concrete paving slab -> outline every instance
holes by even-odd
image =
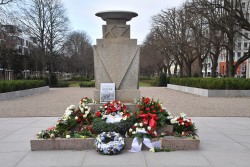
[[[250,135],[227,135],[227,136],[235,141],[241,143],[239,142],[250,143]]]
[[[69,166],[67,167],[81,166],[86,152],[82,151],[32,151],[34,152],[29,152],[21,162],[17,164],[17,167],[40,167],[42,166],[47,167],[51,166],[58,167]],[[98,160],[93,160],[96,161]]]
[[[198,151],[183,151],[165,152],[156,153],[146,152],[145,150],[144,154],[147,165],[147,166],[152,167],[158,167],[169,166],[173,167],[180,166],[188,166],[192,167],[197,166],[211,166],[211,165],[202,154]]]
[[[34,135],[40,132],[40,131],[45,129],[49,127],[41,128],[32,128],[32,126],[31,126],[27,128],[24,128],[20,129],[13,133],[13,135],[19,135],[20,134],[27,135],[31,134],[32,135],[33,134]]]
[[[30,139],[35,137],[35,136],[34,134],[26,135],[19,134],[17,135],[12,135],[14,134],[3,137],[5,138],[0,139],[1,144],[2,143],[15,142],[30,142]]]
[[[220,150],[229,151],[248,151],[249,149],[245,146],[244,146],[241,144],[234,142],[228,142],[222,141],[224,142],[210,141],[201,141],[200,146],[200,151],[222,151]]]
[[[246,143],[242,142],[240,144],[246,147],[250,150],[250,143]]]
[[[250,152],[248,151],[240,151],[242,152],[237,151],[231,152],[222,150],[220,151],[201,151],[202,153],[211,164],[211,166],[216,167],[220,167],[224,166],[231,167],[249,167],[250,161]]]
[[[7,121],[9,125],[10,124],[28,124],[33,123],[39,120],[41,120],[41,118],[39,117],[19,117],[17,118],[13,118]]]
[[[27,142],[12,142],[8,143],[2,142],[0,144],[0,151],[1,153],[14,152],[26,152],[30,151],[31,148],[29,143]]]
[[[135,153],[126,152],[124,149],[121,154],[116,155],[112,156],[106,155],[102,155],[98,153],[94,150],[89,150],[89,152],[88,150],[84,159],[82,167],[83,166],[103,166],[107,165],[114,166],[138,166],[146,166],[143,152]]]
[[[215,141],[220,142],[218,141],[225,142],[235,142],[230,138],[229,138],[224,135],[219,133],[211,135],[212,134],[201,133],[197,134],[199,135],[199,139],[202,141],[209,141],[213,142]]]
[[[216,128],[216,132],[217,131],[225,135],[250,135],[250,130],[248,130],[237,128],[231,129],[233,128],[228,129],[230,128]]]
[[[26,152],[13,152],[11,153],[0,153],[0,165],[4,167],[13,167],[28,153]]]
[[[18,130],[23,128],[29,125],[30,124],[8,124],[8,126],[6,126],[7,122],[6,124],[1,124],[0,126],[0,130],[6,129],[11,130]]]

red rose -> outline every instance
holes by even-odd
[[[76,120],[79,122],[82,120],[79,118]]]
[[[150,105],[149,101],[147,104],[148,105]]]
[[[147,108],[145,109],[148,111],[151,109]]]
[[[188,126],[188,123],[185,123],[185,126]]]
[[[131,115],[129,114],[126,114],[130,119]]]
[[[140,114],[143,114],[143,111],[140,111]]]
[[[125,114],[128,112],[124,111],[124,115]]]
[[[110,104],[110,107],[114,107],[114,104]]]
[[[158,118],[160,117],[155,117],[156,120],[160,119]]]
[[[111,111],[109,108],[107,111],[107,113],[108,115]]]
[[[174,132],[172,132],[171,135],[174,136]]]
[[[160,109],[161,112],[163,112],[163,109]]]
[[[101,112],[97,112],[96,115],[96,116],[100,116],[101,114]]]
[[[191,121],[190,123],[189,121],[189,125],[192,125]]]
[[[112,109],[113,112],[117,111],[117,110],[114,106]]]
[[[141,105],[137,104],[137,108],[138,107]]]
[[[129,137],[131,135],[130,131],[129,133]]]
[[[148,130],[146,131],[150,134],[152,134],[152,132]]]
[[[133,129],[137,127],[135,126],[132,127]]]
[[[154,114],[156,111],[157,110],[153,110]]]
[[[83,114],[79,114],[80,117],[84,115]]]
[[[134,113],[135,116],[136,112],[136,110]]]
[[[169,132],[166,132],[166,135],[169,135]]]
[[[154,109],[154,106],[151,106],[152,109]]]
[[[142,106],[141,109],[144,109],[144,106]]]
[[[160,107],[159,103],[158,105],[157,103],[157,107]]]

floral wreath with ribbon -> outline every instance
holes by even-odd
[[[137,119],[137,120],[133,127],[129,129],[129,136],[134,137],[136,136],[134,135],[138,134],[137,132],[145,131],[147,132],[147,136],[153,137],[157,137],[159,136],[156,131],[157,128],[162,127],[168,124],[170,124],[170,120],[173,118],[169,112],[164,108],[162,108],[162,105],[158,102],[160,101],[154,101],[154,99],[151,100],[148,98],[143,97],[140,101],[137,101],[137,106],[139,109],[134,113]]]
[[[97,136],[94,142],[94,146],[96,147],[97,152],[101,153],[105,155],[109,155],[116,154],[120,153],[122,149],[123,149],[125,144],[124,139],[119,133],[113,132],[103,132]]]
[[[96,117],[101,117],[102,119],[106,119],[108,115],[114,118],[117,114],[122,116],[122,119],[125,120],[126,120],[132,116],[132,112],[131,114],[127,109],[127,108],[124,104],[119,101],[111,101],[113,102],[109,102],[100,107],[100,108],[95,114]]]

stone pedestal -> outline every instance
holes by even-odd
[[[100,83],[115,83],[116,89],[116,100],[123,102],[132,102],[136,99],[140,99],[139,82],[139,62],[140,48],[137,44],[137,39],[130,39],[130,26],[126,25],[126,21],[130,20],[138,14],[132,12],[116,11],[110,12],[103,12],[95,14],[100,17],[106,21],[107,25],[103,25],[103,39],[97,39],[96,45],[93,47],[94,53],[95,84],[94,100],[100,102]]]

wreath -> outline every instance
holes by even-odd
[[[104,132],[100,134],[96,137],[96,138],[94,142],[94,146],[96,147],[97,152],[101,153],[105,155],[119,154],[124,147],[125,144],[124,139],[119,133],[113,132]]]

